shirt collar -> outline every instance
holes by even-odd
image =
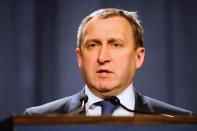
[[[117,96],[119,99],[121,103],[122,104],[128,108],[130,109],[134,109],[135,103],[135,99],[133,86],[132,82],[126,89]]]
[[[93,104],[97,102],[104,100],[100,98],[93,94],[91,90],[89,89],[87,85],[85,85],[85,93],[88,97],[88,101],[87,101],[86,105],[88,108]]]
[[[126,89],[117,96],[119,98],[121,103],[125,106],[130,109],[134,109],[135,103],[135,99],[134,95],[133,84],[131,83]],[[88,108],[93,104],[97,102],[104,100],[100,98],[93,94],[90,89],[89,89],[87,85],[85,85],[85,93],[88,97],[89,98],[86,104],[87,109]]]

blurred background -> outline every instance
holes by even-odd
[[[132,11],[137,11],[145,31],[144,40],[146,51],[146,56],[144,65],[137,73],[134,84],[136,90],[144,94],[171,104],[197,112],[196,92],[197,78],[197,25],[197,1],[195,0],[0,0],[0,119],[4,119],[12,114],[21,114],[25,108],[38,105],[64,97],[71,95],[79,91],[83,88],[84,84],[78,68],[75,51],[76,45],[76,35],[78,26],[83,18],[92,12],[101,8],[110,7],[121,8]]]

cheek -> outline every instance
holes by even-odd
[[[84,58],[83,59],[81,63],[83,65],[81,65],[84,71],[85,70],[87,72],[93,72],[93,71],[95,68],[96,61],[94,57],[90,55],[89,55]]]
[[[134,55],[128,55],[130,54],[126,55],[125,55],[116,60],[117,62],[118,67],[116,67],[119,71],[119,73],[125,75],[123,74],[127,74],[134,71],[136,66],[136,62],[135,57]]]
[[[81,65],[80,69],[83,77],[87,84],[89,80],[90,81],[93,76],[92,75],[93,73],[91,72],[94,72],[93,68],[92,64],[93,66],[92,61],[90,58],[83,58],[81,62]]]

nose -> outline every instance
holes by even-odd
[[[98,58],[98,63],[102,65],[106,63],[110,62],[110,56],[109,55],[110,53],[107,47],[108,46],[103,46],[105,45],[101,46],[101,47],[99,51]]]

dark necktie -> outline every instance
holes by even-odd
[[[94,104],[100,106],[101,106],[102,111],[102,115],[111,115],[117,107],[117,106],[113,104],[109,101],[107,100],[103,100],[105,101],[101,101]]]

